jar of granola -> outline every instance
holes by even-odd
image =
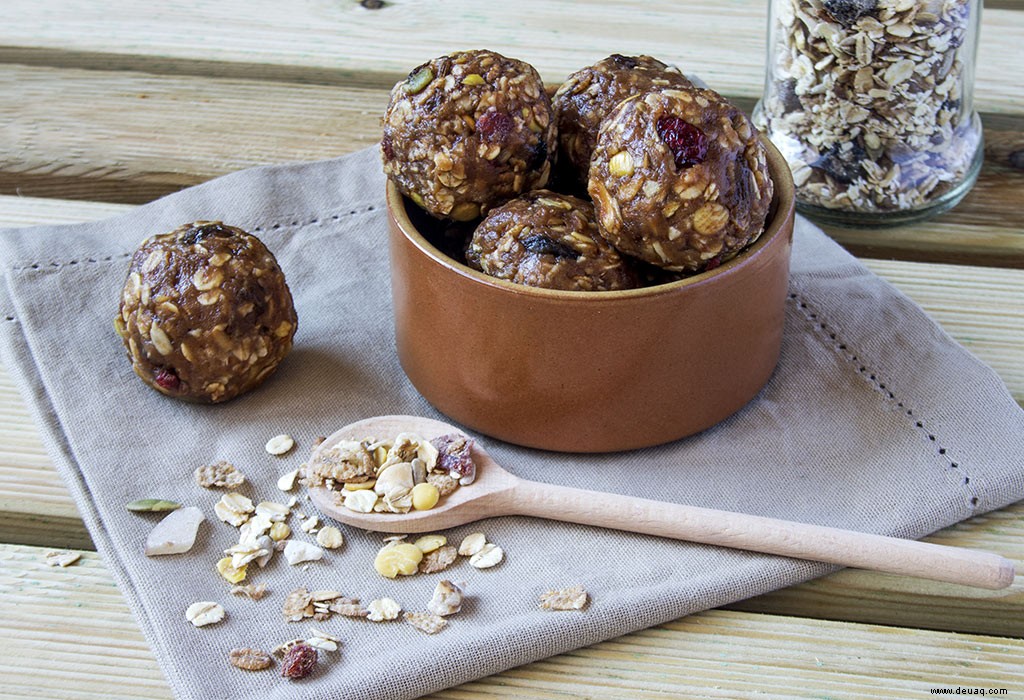
[[[952,208],[975,183],[983,157],[981,124],[971,101],[981,0],[770,0],[767,72],[764,96],[755,109],[754,120],[788,159],[797,187],[798,209],[810,216],[831,223],[854,225],[889,225],[918,220]]]

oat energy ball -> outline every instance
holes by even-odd
[[[115,326],[125,345],[134,370],[144,382],[163,394],[193,402],[216,403],[227,401],[259,385],[289,352],[298,323],[291,295],[277,261],[260,240],[242,230],[219,222],[198,221],[145,240],[132,258]]]
[[[709,269],[730,258],[761,235],[774,189],[767,170],[766,152],[748,118],[712,90],[671,88],[653,91],[624,102],[602,126],[591,163],[588,190],[594,202],[602,235],[621,252],[638,257],[665,270],[690,272]]]
[[[583,291],[607,291],[637,287],[637,277],[630,264],[598,234],[592,204],[581,199],[544,190],[536,190],[493,210],[475,231],[466,254],[468,264],[486,274],[526,285],[553,289]]]
[[[583,183],[587,180],[592,152],[598,136],[600,125],[624,99],[661,87],[692,87],[690,81],[676,68],[646,55],[631,57],[614,54],[593,65],[571,74],[555,93],[553,103],[558,130],[559,154],[576,173]]]
[[[528,64],[484,49],[446,55],[423,64],[392,89],[389,105],[385,113],[381,146],[385,174],[412,200],[436,217],[467,221],[524,192],[547,184],[555,152],[555,127],[551,105],[538,72]]]

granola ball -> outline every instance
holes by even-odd
[[[636,275],[630,264],[599,235],[594,217],[593,206],[585,200],[544,190],[536,190],[492,210],[475,231],[466,254],[468,264],[486,274],[521,284],[552,289],[583,291],[606,291],[637,287]]]
[[[601,234],[619,251],[670,271],[694,272],[712,268],[732,257],[762,234],[773,192],[764,147],[746,115],[710,90],[674,87],[652,91],[623,102],[601,128],[590,166],[588,190],[595,204]]]
[[[260,240],[240,229],[217,222],[198,221],[145,240],[132,258],[115,324],[136,374],[147,384],[165,395],[193,402],[214,403],[224,402],[254,388],[270,375],[291,348],[297,322],[291,294],[276,260]]]
[[[413,201],[435,217],[465,221],[474,220],[490,208],[548,182],[555,152],[555,127],[550,100],[536,70],[527,63],[484,50],[452,53],[432,60],[415,69],[392,89],[384,120],[381,147],[385,174]]]
[[[571,74],[555,93],[553,103],[558,132],[560,164],[573,170],[581,182],[587,182],[591,157],[601,124],[623,99],[660,87],[678,86],[691,87],[692,83],[676,68],[646,55],[631,57],[614,54],[593,65]]]

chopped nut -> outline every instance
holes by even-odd
[[[77,562],[81,557],[81,553],[68,551],[49,551],[44,554],[45,562],[48,566],[65,568]]]
[[[391,542],[381,549],[376,556],[374,563],[375,570],[382,575],[389,578],[396,578],[399,574],[406,575],[411,575],[417,572],[418,566],[424,555],[421,550],[414,545],[402,542]]]
[[[488,543],[470,558],[470,564],[479,569],[489,568],[495,566],[503,560],[503,550],[494,544]]]
[[[458,550],[458,554],[464,556],[472,556],[480,552],[487,543],[486,537],[483,533],[477,532],[469,535],[464,538]]]
[[[444,618],[430,613],[418,612],[405,612],[403,615],[404,620],[414,627],[428,634],[436,634],[445,628],[448,623]]]
[[[205,520],[201,511],[195,507],[187,507],[178,510],[172,511],[155,526],[146,539],[144,553],[148,556],[157,556],[183,553],[190,550],[194,544],[200,524]]]
[[[318,560],[322,559],[324,552],[321,548],[311,544],[294,540],[289,540],[284,550],[284,555],[289,564],[294,566],[301,563]]]
[[[226,613],[223,607],[216,602],[206,601],[191,604],[186,610],[185,615],[187,620],[192,623],[195,627],[201,627],[219,622],[224,619]]]
[[[272,455],[279,456],[286,454],[294,447],[295,443],[293,438],[285,433],[272,438],[266,443],[265,448],[266,452]]]
[[[233,586],[230,591],[234,595],[244,595],[255,601],[262,600],[269,592],[266,584],[260,584],[246,584]]]
[[[577,585],[570,588],[555,590],[549,590],[540,596],[540,608],[546,610],[580,610],[584,608],[588,601],[588,595],[582,586]]]
[[[401,611],[401,607],[397,602],[390,598],[383,598],[371,601],[367,607],[368,612],[367,619],[374,622],[391,621],[396,619]]]
[[[127,510],[134,512],[158,512],[178,510],[182,504],[173,501],[161,499],[141,499],[126,504]]]
[[[316,538],[317,543],[322,547],[326,549],[335,549],[341,547],[344,541],[342,534],[338,528],[332,526],[328,526],[323,528],[317,533]]]
[[[436,550],[447,543],[447,537],[437,534],[430,534],[419,537],[413,544],[419,548],[425,555]]]
[[[236,648],[229,651],[229,662],[234,666],[243,670],[254,671],[264,670],[270,667],[273,662],[271,657],[264,652],[253,648]]]
[[[425,555],[418,568],[419,573],[429,574],[439,572],[445,570],[455,562],[457,558],[457,551],[455,547],[450,545],[445,545]]]
[[[463,594],[460,587],[448,580],[441,580],[436,586],[432,597],[427,607],[429,612],[439,616],[446,616],[451,615],[460,611],[463,599]]]
[[[226,461],[220,461],[214,464],[200,467],[195,471],[195,477],[198,484],[206,488],[236,488],[242,485],[246,479],[243,473],[238,470],[234,465]]]

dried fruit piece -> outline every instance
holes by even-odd
[[[223,460],[210,465],[202,466],[196,469],[195,478],[198,484],[206,488],[236,488],[242,485],[246,479],[243,473],[238,470],[233,464]]]
[[[322,559],[324,552],[321,548],[311,544],[294,540],[289,540],[284,550],[284,555],[289,564],[294,566],[301,563],[318,560]]]
[[[435,551],[447,543],[447,538],[439,534],[428,534],[418,538],[413,544],[421,550],[425,554]]]
[[[259,584],[246,584],[233,586],[230,591],[234,595],[244,595],[255,601],[260,600],[268,595],[269,591],[266,584],[261,583]]]
[[[416,573],[418,566],[424,555],[421,550],[414,545],[402,542],[391,542],[379,551],[374,560],[374,567],[377,572],[388,578],[396,578],[399,574],[410,575]]]
[[[396,620],[401,611],[401,607],[397,602],[390,598],[382,598],[371,601],[367,606],[368,614],[366,619],[375,622]]]
[[[499,547],[491,543],[487,543],[475,554],[470,559],[470,564],[479,569],[489,568],[495,566],[503,560],[503,550]]]
[[[173,370],[165,368],[158,369],[154,376],[154,382],[161,387],[170,391],[174,391],[178,389],[180,385],[180,380]]]
[[[228,656],[230,664],[243,670],[254,671],[265,670],[271,666],[273,662],[272,658],[267,654],[260,650],[252,648],[237,648],[230,651]]]
[[[433,439],[430,443],[438,450],[438,455],[436,468],[441,471],[449,472],[457,478],[466,477],[475,477],[476,468],[472,458],[473,439],[457,433],[453,433]]]
[[[822,5],[829,15],[845,27],[851,27],[859,19],[864,15],[875,11],[877,4],[877,0],[824,0]]]
[[[322,547],[326,549],[335,549],[341,547],[344,541],[342,534],[338,528],[332,526],[328,526],[323,528],[317,533],[316,538],[317,543]]]
[[[703,162],[707,154],[708,143],[707,138],[701,130],[695,126],[678,117],[667,115],[659,117],[656,123],[656,129],[659,136],[672,151],[677,168],[686,168]]]
[[[277,482],[277,488],[283,491],[288,492],[293,489],[298,475],[298,470],[293,470],[286,473],[279,478]]]
[[[458,554],[464,556],[472,556],[476,554],[487,544],[486,537],[483,533],[475,532],[465,537],[459,547]]]
[[[403,614],[403,619],[412,626],[428,634],[436,634],[445,628],[448,623],[444,618],[430,613],[418,612],[407,612]]]
[[[224,619],[226,614],[224,608],[216,602],[208,601],[192,603],[186,610],[185,615],[186,619],[196,627],[201,627],[217,623]]]
[[[432,70],[429,66],[424,66],[413,71],[409,76],[404,86],[405,92],[410,95],[415,95],[422,91],[434,78],[434,74]]]
[[[479,117],[476,121],[476,130],[480,137],[488,141],[495,142],[500,142],[507,138],[514,128],[515,124],[514,120],[508,115],[502,112],[495,110],[489,110]]]
[[[218,561],[216,566],[217,570],[224,579],[231,583],[239,583],[246,578],[247,566],[235,567],[232,564],[232,556],[227,556]]]
[[[588,601],[588,594],[582,586],[577,585],[569,588],[557,590],[549,590],[540,596],[540,603],[539,608],[547,610],[580,610],[584,608]]]
[[[455,547],[450,545],[446,545],[425,555],[418,568],[419,573],[429,574],[439,572],[445,570],[455,562],[457,558],[457,551]]]
[[[463,600],[463,594],[462,590],[459,586],[448,580],[441,580],[436,586],[432,597],[427,607],[429,612],[442,617],[454,614],[460,611]]]
[[[44,558],[45,562],[48,566],[65,568],[75,563],[81,558],[81,553],[69,551],[49,551],[45,553]]]
[[[271,438],[265,445],[266,452],[272,455],[279,456],[286,454],[294,447],[295,443],[293,438],[289,435],[285,434],[281,434]]]
[[[178,510],[182,504],[172,501],[163,499],[140,499],[126,504],[127,510],[134,512],[160,512]]]
[[[298,679],[308,676],[314,670],[318,660],[318,651],[305,643],[298,643],[287,650],[282,661],[282,676],[291,679]]]
[[[147,556],[157,556],[183,553],[189,551],[195,542],[199,526],[205,519],[201,511],[195,507],[187,507],[171,512],[156,525],[147,537],[144,551]]]

